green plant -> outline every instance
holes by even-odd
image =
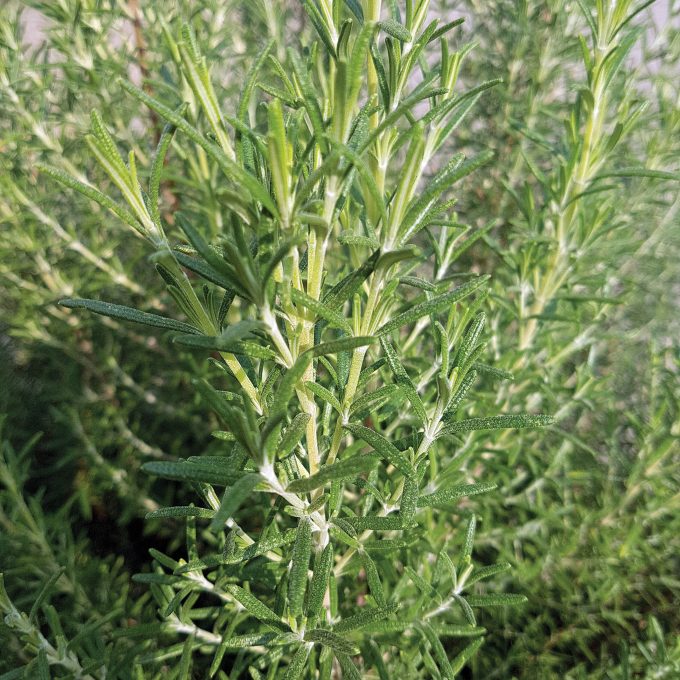
[[[511,414],[464,418],[464,401],[479,372],[496,373],[482,362],[486,278],[450,271],[459,257],[487,228],[461,241],[458,224],[450,217],[452,185],[490,160],[487,153],[467,160],[459,153],[437,171],[430,171],[435,156],[492,80],[459,94],[456,87],[463,51],[449,51],[448,34],[461,21],[425,23],[429,2],[408,3],[404,22],[380,19],[379,3],[350,4],[355,17],[346,19],[340,5],[304,3],[319,38],[305,58],[289,51],[288,71],[267,47],[250,72],[235,117],[221,113],[198,43],[186,26],[176,47],[183,73],[200,107],[205,133],[187,120],[185,106],[171,107],[126,81],[121,87],[168,122],[148,171],[148,190],[142,191],[134,152],[126,164],[98,114],[94,113],[89,147],[128,203],[123,207],[101,191],[51,167],[42,171],[113,211],[153,247],[155,266],[186,321],[95,300],[70,299],[64,305],[176,332],[175,343],[216,354],[212,362],[226,391],[200,379],[195,386],[227,428],[213,434],[224,443],[224,454],[145,464],[148,473],[193,483],[199,504],[152,511],[154,518],[187,518],[187,558],[177,560],[154,550],[157,569],[136,579],[150,584],[163,621],[153,629],[158,634],[182,634],[187,641],[144,657],[147,662],[181,656],[180,667],[188,672],[195,651],[212,655],[211,676],[224,669],[299,677],[318,670],[327,678],[337,663],[349,678],[360,673],[350,656],[361,653],[359,667],[381,674],[453,677],[482,643],[473,608],[517,603],[522,597],[477,591],[472,585],[507,568],[507,563],[474,568],[471,558],[476,519],[441,522],[461,498],[493,490],[493,482],[474,478],[474,450],[454,450],[459,436],[470,431],[541,426],[551,421],[547,416]],[[176,131],[219,169],[222,223],[216,234],[205,233],[203,212],[189,209],[173,215],[187,244],[175,246],[158,206],[162,168]],[[434,379],[419,392],[410,375],[422,372],[426,352],[437,362]],[[439,42],[441,60],[434,69],[427,66],[428,45]],[[407,346],[413,348],[416,334],[420,352],[405,352],[404,326],[413,328]],[[442,639],[473,636],[474,642],[443,647]],[[257,86],[269,96],[256,108],[251,99]],[[433,281],[421,277],[432,260]],[[264,79],[264,65],[280,82]],[[214,487],[226,487],[221,500]]]
[[[476,670],[483,677],[579,676],[600,677],[619,655],[620,644],[640,635],[640,611],[652,611],[664,621],[671,615],[674,563],[661,555],[674,553],[676,528],[658,514],[674,506],[678,485],[676,395],[656,405],[646,386],[660,379],[662,365],[673,366],[673,292],[678,269],[663,262],[677,253],[677,86],[677,35],[658,30],[646,43],[643,5],[582,3],[578,14],[569,13],[564,2],[523,4],[519,18],[501,1],[479,30],[483,60],[474,66],[483,73],[496,67],[510,86],[494,92],[484,116],[486,137],[499,151],[493,170],[507,190],[497,193],[474,181],[470,193],[483,196],[481,220],[497,214],[501,225],[492,235],[497,262],[479,264],[485,269],[495,265],[497,286],[489,316],[499,366],[516,374],[504,398],[555,413],[558,424],[539,446],[531,432],[497,438],[486,461],[503,491],[480,508],[487,531],[478,541],[491,556],[518,561],[515,582],[531,604],[507,618],[509,632],[494,651],[480,657]],[[643,494],[628,475],[647,466]],[[621,499],[634,489],[637,502],[621,510]],[[640,68],[630,66],[635,49],[640,49]],[[617,521],[603,530],[601,520],[616,515]],[[657,58],[662,65],[651,74],[644,71]],[[659,444],[649,445],[649,432],[655,432]],[[672,368],[667,386],[678,380]]]
[[[585,678],[673,677],[677,674],[678,436],[678,118],[679,9],[674,0],[657,28],[645,2],[467,0],[469,20],[461,26],[451,2],[220,0],[175,3],[7,0],[0,17],[0,413],[6,412],[0,442],[1,677],[285,677],[322,671],[327,676]],[[476,429],[546,422],[520,412],[556,414],[549,428]],[[37,12],[44,22],[39,43],[25,29]],[[427,443],[439,416],[448,434]],[[131,77],[140,90],[121,87],[116,76]],[[88,308],[109,316],[75,314],[68,307]]]

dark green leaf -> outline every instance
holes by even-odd
[[[64,299],[59,301],[60,305],[70,308],[82,308],[107,317],[133,322],[149,326],[191,334],[197,334],[201,332],[188,324],[158,315],[140,311],[132,308],[102,301],[87,299]]]

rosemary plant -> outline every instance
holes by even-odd
[[[493,481],[475,477],[470,452],[458,459],[451,451],[462,434],[477,430],[534,427],[549,423],[548,416],[507,414],[465,418],[465,405],[478,373],[496,371],[482,362],[487,277],[454,270],[457,258],[480,234],[459,242],[450,191],[454,184],[489,161],[489,153],[467,159],[460,152],[436,168],[433,160],[491,81],[462,92],[457,85],[463,51],[450,49],[451,33],[462,21],[426,22],[429,2],[406,3],[404,20],[381,20],[380,3],[349,3],[352,17],[337,3],[303,3],[319,39],[302,53],[290,49],[285,65],[268,44],[250,71],[234,116],[222,112],[200,46],[188,25],[176,45],[177,60],[201,112],[195,125],[183,104],[166,104],[126,80],[120,86],[166,122],[143,189],[134,151],[124,161],[99,114],[93,112],[89,148],[125,200],[125,204],[59,169],[44,167],[44,172],[109,209],[147,242],[157,271],[185,321],[94,299],[67,299],[62,305],[175,332],[174,343],[213,354],[214,377],[196,381],[196,388],[224,425],[213,435],[224,443],[224,454],[145,464],[148,473],[193,484],[197,504],[155,510],[149,517],[187,518],[187,556],[178,560],[153,549],[157,569],[136,579],[150,585],[162,619],[155,631],[184,637],[186,641],[160,653],[163,660],[178,655],[187,672],[194,654],[211,654],[209,676],[224,672],[286,677],[329,676],[337,665],[348,678],[373,670],[383,677],[454,677],[483,642],[473,608],[520,603],[520,596],[478,590],[477,583],[509,567],[506,563],[477,567],[472,561],[475,515],[447,526],[439,518],[456,510],[459,499],[493,490]],[[187,209],[172,214],[185,242],[177,242],[159,206],[161,176],[174,136],[212,164],[218,177],[221,223],[215,235],[206,232],[201,212]],[[430,380],[417,390],[419,365],[402,348],[416,344],[433,369]],[[427,58],[438,45],[439,61],[429,68]]]
[[[485,114],[487,139],[494,139],[500,159],[493,169],[506,191],[491,193],[479,182],[471,190],[484,196],[502,226],[490,237],[498,258],[490,322],[497,363],[517,376],[502,398],[554,412],[559,423],[539,447],[532,433],[495,439],[496,461],[486,458],[503,491],[501,504],[491,497],[482,510],[489,530],[480,543],[506,559],[518,559],[518,579],[531,604],[510,621],[522,632],[507,638],[494,653],[482,657],[476,671],[485,677],[551,675],[576,670],[595,675],[620,656],[620,642],[638,634],[641,589],[655,614],[665,617],[673,597],[667,579],[673,570],[661,553],[646,556],[645,542],[654,543],[671,559],[674,541],[663,540],[665,508],[672,509],[677,482],[677,424],[674,405],[643,406],[637,396],[677,362],[672,326],[655,300],[665,300],[668,283],[650,284],[675,270],[662,266],[664,252],[675,253],[677,222],[677,146],[674,135],[663,132],[666,143],[659,146],[655,130],[673,130],[677,113],[677,88],[669,87],[662,72],[678,73],[674,29],[654,31],[649,43],[645,37],[644,3],[579,3],[578,12],[569,12],[567,3],[525,3],[519,18],[501,1],[480,28],[482,73],[495,66],[511,87],[494,92],[495,100]],[[641,498],[633,470],[644,468],[649,497]],[[643,321],[631,322],[632,309],[644,299],[648,308]],[[654,264],[644,265],[644,281],[631,273],[642,270],[642,253],[655,251]],[[640,501],[624,510],[619,502],[631,492]],[[663,64],[652,76],[644,70],[656,58]],[[630,530],[629,521],[645,528],[644,539]],[[638,364],[633,372],[623,356],[629,354]],[[610,553],[614,544],[627,546],[616,557]],[[488,400],[497,404],[498,394],[491,391]],[[653,430],[658,438],[655,445],[648,444]],[[537,585],[548,580],[556,590]],[[611,516],[620,517],[615,526],[609,526]],[[630,586],[615,597],[621,583]],[[566,584],[582,583],[575,591]],[[652,285],[655,294],[642,293]]]
[[[0,13],[0,425],[0,678],[381,677],[586,678],[677,677],[680,666],[677,606],[680,402],[677,298],[680,33],[678,2],[668,2],[666,23],[655,28],[645,0],[466,1],[464,15],[452,1],[211,0],[152,3],[135,0],[7,0]],[[25,29],[39,12],[43,43],[32,42]]]

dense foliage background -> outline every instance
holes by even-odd
[[[680,6],[672,0],[640,11],[626,27],[640,26],[595,106],[580,40],[590,30],[580,1],[442,2],[431,4],[432,16],[468,18],[455,37],[457,48],[474,41],[460,72],[464,85],[502,77],[504,81],[477,100],[475,111],[448,142],[448,153],[494,151],[494,159],[484,172],[471,174],[457,194],[456,219],[481,233],[456,260],[454,270],[490,274],[488,362],[516,376],[499,391],[496,382],[483,380],[481,400],[496,412],[524,410],[557,414],[556,424],[544,430],[471,433],[464,449],[475,452],[474,464],[499,490],[465,500],[462,512],[478,515],[476,554],[483,563],[509,561],[514,569],[494,577],[494,587],[526,595],[527,605],[484,612],[485,644],[463,672],[465,677],[672,678],[680,674],[680,521],[679,517],[680,223],[678,183],[660,172],[677,173],[680,154]],[[124,92],[115,77],[127,76],[161,99],[192,92],[179,75],[174,38],[182,21],[191,20],[225,111],[234,109],[247,72],[269,39],[283,64],[291,42],[309,44],[314,33],[299,4],[283,0],[175,2],[69,0],[7,2],[0,9],[0,411],[0,572],[4,573],[1,677],[39,677],[46,639],[64,662],[49,666],[55,677],[74,677],[72,658],[112,658],[133,677],[165,677],[164,662],[180,678],[173,639],[128,635],[159,618],[147,584],[132,575],[151,571],[150,547],[172,556],[185,550],[182,522],[143,517],[155,508],[192,503],[191,489],[143,474],[141,464],[195,454],[218,455],[221,445],[191,380],[208,374],[201,357],[141,328],[57,307],[56,300],[77,295],[159,310],[173,307],[143,248],[110,212],[38,174],[35,164],[43,162],[108,186],[83,140],[94,107],[122,147],[134,149],[140,166],[146,167],[164,123]],[[177,208],[201,213],[209,233],[220,233],[221,197],[206,160],[175,143],[164,176],[162,202],[169,225]],[[550,242],[558,223],[572,239],[556,257]],[[593,128],[592,153],[584,162],[582,126]],[[529,289],[549,291],[541,304],[526,302]],[[204,677],[207,669],[195,665],[194,677]]]

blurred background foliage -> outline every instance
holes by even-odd
[[[469,503],[481,519],[478,549],[489,561],[508,560],[515,567],[504,579],[530,603],[479,622],[492,632],[470,674],[482,678],[672,678],[680,676],[680,613],[679,387],[680,357],[680,204],[676,183],[645,176],[617,178],[609,189],[578,196],[569,215],[574,241],[564,254],[567,273],[551,302],[528,316],[523,305],[536,273],[556,268],[554,224],[567,207],[561,170],[584,151],[568,127],[571,116],[589,116],[583,92],[589,88],[578,38],[588,27],[578,1],[443,0],[432,7],[440,17],[467,16],[461,40],[477,43],[464,62],[462,79],[473,83],[500,76],[505,83],[479,100],[473,122],[456,133],[455,151],[495,150],[494,164],[469,178],[457,218],[474,228],[495,219],[495,227],[466,254],[462,265],[493,274],[495,292],[489,303],[491,361],[516,375],[502,396],[489,384],[488,399],[501,406],[557,413],[561,421],[548,432],[517,431],[493,437],[471,433],[465,446],[486,450],[473,469],[504,489]],[[144,461],[208,452],[216,443],[187,376],[200,376],[206,367],[168,342],[101,317],[73,316],[54,301],[75,295],[163,309],[169,303],[136,246],[115,218],[84,198],[38,177],[35,164],[42,161],[105,184],[83,142],[92,108],[98,109],[113,135],[145,162],[161,131],[161,123],[125,96],[115,76],[129,76],[160,96],[179,88],[191,104],[191,90],[180,81],[173,48],[180,20],[192,17],[222,102],[233,101],[254,58],[271,37],[284,61],[286,41],[307,31],[299,4],[282,0],[177,0],[155,3],[144,0],[8,0],[0,10],[0,413],[4,413],[0,450],[0,570],[6,574],[0,605],[12,620],[0,628],[1,670],[9,672],[27,662],[38,673],[40,637],[62,640],[43,653],[74,657],[69,673],[87,672],[88,659],[107,657],[110,677],[133,677],[138,642],[117,634],[123,622],[155,620],[146,589],[132,583],[131,575],[148,567],[149,546],[171,554],[183,541],[173,524],[143,521],[144,513],[160,504],[179,505],[178,490],[137,472]],[[680,155],[680,3],[669,0],[656,24],[649,9],[640,13],[638,42],[610,81],[604,129],[609,136],[634,113],[635,127],[604,153],[602,167],[612,172],[633,166],[677,172]],[[220,229],[220,187],[201,154],[172,146],[162,200],[169,224],[180,197],[216,231]]]

